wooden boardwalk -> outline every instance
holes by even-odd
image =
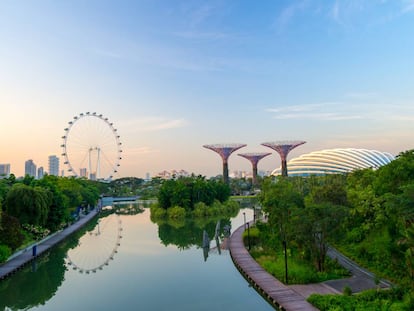
[[[0,280],[4,279],[33,260],[47,251],[52,247],[63,240],[70,235],[82,227],[98,214],[98,210],[94,209],[86,215],[82,216],[79,220],[70,226],[41,241],[38,243],[36,243],[36,256],[33,256],[33,245],[27,248],[14,256],[6,262],[0,265]]]
[[[245,247],[243,242],[242,235],[245,229],[244,225],[241,225],[231,236],[229,248],[232,259],[238,269],[250,283],[254,286],[256,290],[268,300],[276,309],[290,311],[302,310],[305,311],[318,309],[308,303],[302,295],[285,285],[263,269],[251,256]]]

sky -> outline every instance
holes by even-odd
[[[414,148],[414,0],[299,0],[295,1],[157,0],[70,0],[50,0],[28,1],[0,0],[0,163],[11,163],[11,172],[18,176],[24,175],[24,162],[29,159],[48,170],[48,155],[57,154],[61,159],[61,168],[66,169],[62,162],[62,139],[69,122],[81,113],[96,112],[108,118],[119,135],[122,146],[122,158],[116,177],[155,175],[164,170],[183,169],[191,173],[214,176],[222,173],[221,157],[202,145],[235,143],[248,144],[229,156],[229,170],[251,170],[251,163],[236,153],[273,152],[259,163],[259,170],[268,171],[280,166],[280,158],[274,151],[260,144],[266,142],[304,139],[305,144],[292,151],[287,160],[306,153],[323,149],[353,147],[379,150],[394,154]],[[100,124],[95,128],[99,135]]]

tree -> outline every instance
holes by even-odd
[[[377,173],[377,177],[374,182],[373,186],[377,195],[381,195],[387,193],[392,193],[397,194],[402,192],[401,187],[408,183],[412,182],[414,179],[414,149],[412,150],[406,151],[399,154],[395,160],[386,165],[379,168]]]
[[[190,177],[181,177],[174,179],[164,181],[158,193],[158,202],[160,207],[166,209],[175,206],[179,206],[184,208],[187,210],[194,210],[194,207],[197,203],[202,202],[209,206],[213,204],[216,199],[222,203],[229,198],[230,189],[225,183],[212,180],[205,180],[205,178],[201,176],[192,176]]]
[[[302,195],[294,189],[293,184],[286,178],[281,177],[274,182],[270,179],[267,179],[263,185],[263,188],[259,198],[264,210],[269,215],[268,219],[269,225],[273,228],[277,228],[278,232],[276,233],[279,237],[284,249],[285,261],[285,280],[287,284],[288,282],[287,253],[287,243],[292,239],[293,231],[291,224],[291,213],[304,207],[304,203]]]
[[[12,250],[16,249],[23,243],[24,237],[21,231],[21,227],[19,222],[17,218],[9,215],[5,213],[3,213],[0,225],[0,245],[3,244],[8,246]]]
[[[25,224],[25,223],[44,226],[46,222],[49,210],[51,195],[49,191],[40,187],[31,187],[24,184],[17,183],[12,186],[7,195],[5,202],[6,207],[5,209],[8,214],[19,219],[20,223]]]
[[[305,252],[311,261],[313,261],[318,271],[324,271],[328,242],[332,240],[335,235],[336,231],[340,229],[340,226],[346,214],[346,208],[341,206],[335,205],[328,202],[316,204],[316,203],[308,205],[303,209],[297,209],[295,214],[291,216],[295,235],[295,239],[299,247],[305,250]]]
[[[56,231],[59,227],[65,221],[68,216],[68,199],[62,192],[58,186],[58,181],[59,177],[51,175],[45,175],[42,179],[34,181],[35,185],[43,188],[48,190],[51,196],[48,215],[46,223],[46,227],[52,231]]]
[[[317,184],[315,184],[311,187],[309,195],[307,197],[307,201],[314,203],[331,203],[335,205],[347,205],[346,179],[346,175],[328,174],[330,175],[321,176],[317,177]]]

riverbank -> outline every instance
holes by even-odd
[[[305,300],[312,294],[342,294],[344,288],[349,287],[353,293],[358,293],[369,289],[386,288],[390,288],[394,285],[386,280],[381,279],[376,282],[376,278],[374,274],[358,265],[354,262],[333,248],[329,246],[328,256],[338,262],[351,273],[351,277],[340,279],[327,281],[320,283],[301,285],[285,285],[263,269],[254,259],[247,250],[243,242],[243,233],[245,230],[245,225],[241,225],[231,236],[230,243],[230,253],[234,263],[243,276],[253,285],[255,289],[271,303],[276,309],[287,310],[318,310]],[[255,221],[250,221],[249,226],[253,225]]]
[[[62,241],[67,237],[77,231],[85,225],[99,213],[99,210],[96,208],[86,215],[82,215],[79,220],[74,223],[68,227],[51,235],[44,239],[14,254],[4,263],[0,267],[0,280],[6,278],[13,273],[34,260],[46,252],[51,248]]]
[[[234,263],[243,276],[249,281],[259,293],[263,296],[277,309],[289,311],[299,310],[308,311],[319,310],[314,307],[300,294],[291,288],[285,285],[263,269],[251,256],[244,245],[242,236],[246,226],[242,225],[233,232],[230,239],[230,243],[229,247],[231,256]],[[253,225],[253,221],[248,224]]]

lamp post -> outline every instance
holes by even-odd
[[[253,205],[253,210],[254,212],[253,215],[254,213],[253,217],[254,215],[253,220],[255,224],[256,222],[256,205]]]
[[[288,283],[288,272],[287,255],[287,245],[286,240],[283,240],[284,253],[285,267],[285,281],[287,285]]]
[[[244,220],[244,229],[246,229],[246,216],[245,212],[243,212]]]
[[[250,252],[251,247],[250,242],[250,227],[249,223],[247,223],[247,227],[248,239],[248,249]]]

